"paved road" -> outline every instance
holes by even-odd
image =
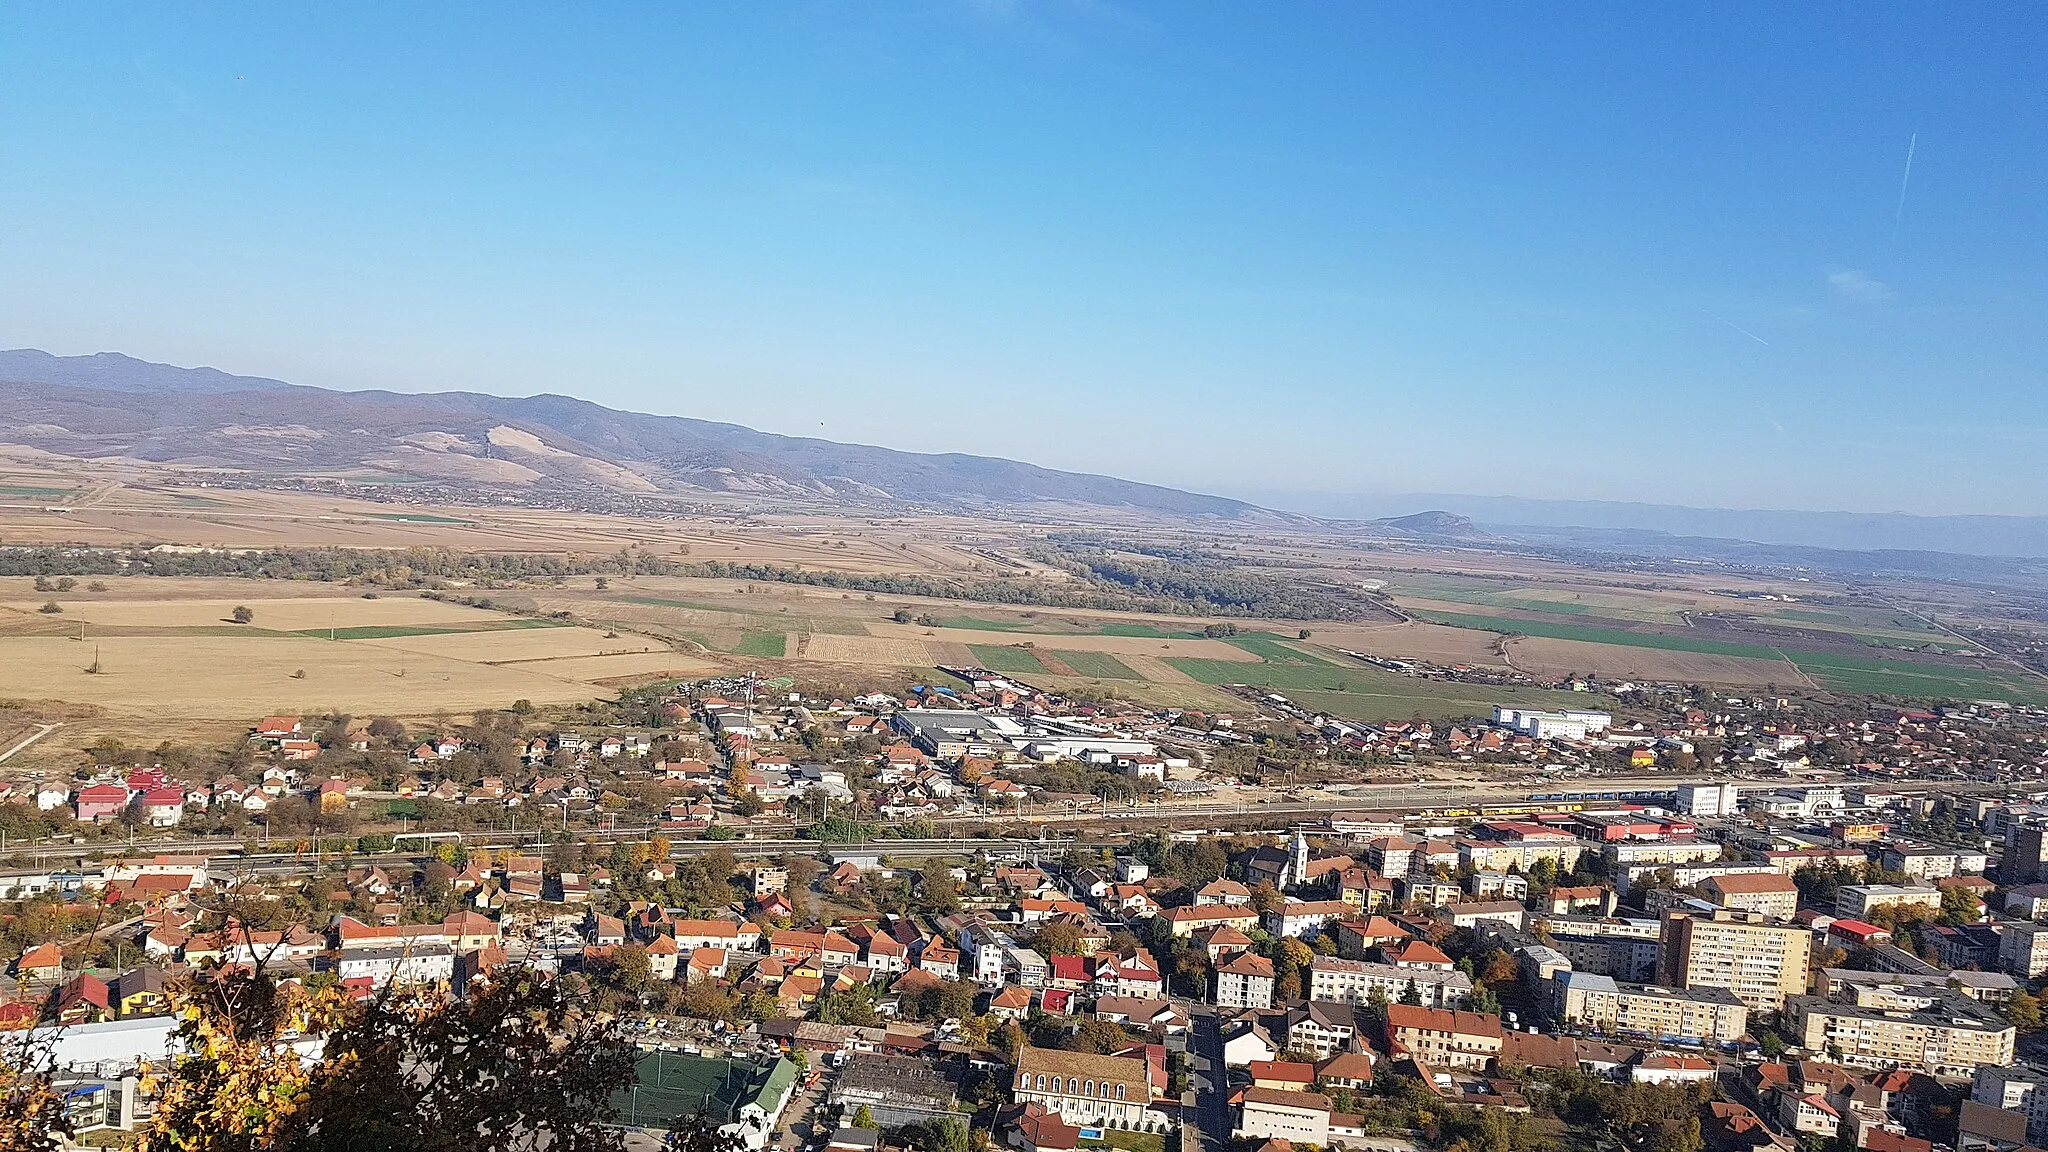
[[[1190,1081],[1196,1093],[1195,1123],[1189,1126],[1184,1137],[1184,1152],[1221,1152],[1228,1147],[1232,1125],[1227,1104],[1228,1074],[1224,1065],[1219,1020],[1213,1009],[1197,1008],[1189,1049]]]
[[[798,1089],[784,1110],[770,1141],[771,1147],[778,1145],[788,1152],[796,1152],[817,1137],[830,1137],[831,1125],[829,1120],[820,1124],[814,1129],[811,1119],[813,1109],[824,1102],[836,1077],[828,1072],[811,1087]]]

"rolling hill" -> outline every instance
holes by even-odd
[[[489,490],[589,490],[613,494],[732,493],[857,505],[1014,506],[1049,503],[1078,504],[1172,516],[1235,519],[1272,514],[1240,501],[1103,476],[1053,470],[1015,461],[963,454],[922,454],[767,433],[737,425],[620,411],[567,396],[501,397],[475,393],[346,392],[292,385],[281,381],[152,363],[113,353],[63,358],[35,350],[0,351],[0,440],[67,456],[234,470],[266,477],[330,476],[363,479],[431,480]]]

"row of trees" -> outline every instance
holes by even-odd
[[[252,551],[157,552],[152,550],[57,547],[0,547],[0,576],[69,577],[111,575],[220,576],[341,582],[353,580],[398,587],[425,587],[440,582],[484,583],[557,579],[577,575],[668,575],[678,572],[677,564],[632,548],[604,554],[478,553],[423,547],[395,550],[332,548],[277,548]]]

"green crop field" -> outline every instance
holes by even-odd
[[[367,518],[380,520],[413,523],[465,525],[474,525],[475,521],[461,518],[441,516],[423,513],[371,513]]]
[[[1137,680],[1143,678],[1114,656],[1107,653],[1087,651],[1054,650],[1052,655],[1070,667],[1078,676]]]
[[[1417,618],[1429,622],[1464,628],[1590,643],[1607,644],[1765,660],[1778,660],[1784,655],[1776,647],[1720,641],[1661,633],[1638,632],[1612,628],[1561,624],[1500,616],[1416,611]]]
[[[781,631],[745,630],[733,650],[733,654],[766,658],[780,658],[785,656],[787,645],[787,634]]]
[[[1878,609],[1808,609],[1774,608],[1756,618],[1762,623],[1803,627],[1839,633],[1873,646],[1936,645],[1959,651],[1975,650],[1974,646],[1910,616]]]
[[[1020,632],[1033,631],[1041,626],[1037,621],[1006,621],[990,620],[972,617],[942,617],[937,620],[937,627],[952,629],[987,631]]]
[[[1836,691],[1927,698],[1999,699],[2017,703],[2048,703],[2048,682],[2003,665],[1977,669],[1848,655],[1793,652],[1787,654],[1801,670],[1825,686]]]
[[[1443,613],[1418,613],[1419,618],[1454,626],[1581,642],[1608,644],[1766,660],[1789,660],[1822,687],[1841,692],[1896,695],[1925,699],[2002,699],[2014,702],[2048,702],[2048,683],[2005,665],[1977,668],[1896,660],[1850,653],[1815,652],[1670,635],[1558,624],[1492,616]]]
[[[1202,683],[1214,685],[1235,684],[1267,686],[1283,691],[1300,690],[1349,691],[1373,682],[1364,668],[1345,668],[1323,663],[1252,663],[1199,658],[1165,657],[1164,662]]]
[[[1187,639],[1202,638],[1205,634],[1199,630],[1177,629],[1163,629],[1148,624],[1129,622],[1113,622],[1104,624],[1092,630],[1095,635],[1135,638],[1160,639]]]
[[[1200,639],[1205,635],[1201,630],[1165,629],[1147,623],[1116,621],[1101,622],[1059,617],[1023,620],[992,620],[968,616],[939,618],[938,627],[967,630],[992,631],[1054,636],[1107,636],[1154,639]]]
[[[0,485],[0,496],[45,497],[62,497],[70,495],[78,490],[74,488],[61,488],[15,485]]]
[[[1435,718],[1488,712],[1495,704],[1518,704],[1548,707],[1598,707],[1612,704],[1607,698],[1580,693],[1505,686],[1476,685],[1419,678],[1366,666],[1341,666],[1319,662],[1248,664],[1240,662],[1168,657],[1165,662],[1207,685],[1243,684],[1271,688],[1303,706],[1352,719],[1369,721],[1402,718],[1418,713]]]
[[[1304,651],[1270,633],[1248,633],[1222,638],[1227,643],[1258,656],[1271,663],[1319,665],[1334,667],[1340,666],[1319,656]]]
[[[1011,632],[1054,635],[1098,635],[1097,629],[1089,622],[1064,617],[1036,617],[1023,619],[995,620],[969,616],[938,617],[937,626],[943,628],[980,631]]]
[[[1418,681],[1413,692],[1325,692],[1309,690],[1282,693],[1299,706],[1350,720],[1373,722],[1407,719],[1419,714],[1434,721],[1463,716],[1489,717],[1495,705],[1518,705],[1542,707],[1612,707],[1611,699],[1586,694],[1550,693],[1536,690]],[[1443,689],[1436,693],[1426,689]]]
[[[993,645],[971,645],[970,649],[979,663],[989,670],[1020,675],[1043,675],[1048,671],[1030,650],[1019,646]]]
[[[606,594],[603,599],[648,606],[681,608],[690,610],[726,613],[736,613],[738,610],[727,607],[702,603],[642,595]]]
[[[344,640],[383,639],[406,637],[572,626],[565,622],[542,619],[517,618],[470,625],[370,625],[294,630],[293,635]]]

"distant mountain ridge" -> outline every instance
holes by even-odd
[[[144,361],[119,353],[105,352],[87,356],[59,357],[36,349],[0,350],[0,381],[27,381],[112,391],[175,394],[206,394],[291,387],[286,382],[265,378],[233,375],[210,367],[186,368]]]
[[[1399,515],[1420,506],[1468,518],[1483,535],[1514,537],[1533,529],[1546,538],[1579,531],[1616,544],[1625,538],[1614,533],[1644,532],[1693,541],[1721,540],[1843,551],[1921,552],[1990,557],[2048,558],[2048,515],[1933,515],[1898,513],[1719,508],[1617,501],[1550,499],[1446,493],[1366,493],[1240,490],[1235,494],[1259,505],[1329,520],[1366,520]]]
[[[1048,469],[1017,461],[964,454],[923,454],[767,433],[732,424],[619,411],[567,396],[504,397],[462,392],[419,394],[310,388],[270,379],[156,364],[113,353],[63,358],[34,350],[0,351],[0,439],[64,455],[246,470],[262,475],[319,475],[426,479],[491,488],[592,488],[620,494],[716,492],[861,504],[966,505],[1080,504],[1182,517],[1295,517],[1267,512],[1246,502],[1110,477]]]
[[[1473,537],[1483,535],[1469,518],[1442,510],[1431,510],[1403,516],[1383,518],[1373,523],[1408,533],[1431,536],[1460,537]]]

